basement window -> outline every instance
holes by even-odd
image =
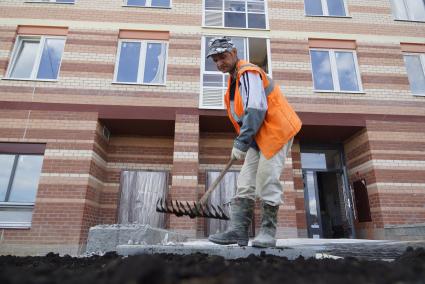
[[[43,156],[40,152],[44,152],[44,145],[40,144],[24,144],[0,143],[0,228],[27,228],[31,226],[32,212],[36,197],[43,160]]]

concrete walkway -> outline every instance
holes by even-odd
[[[401,255],[409,246],[414,247],[425,247],[425,239],[420,241],[397,241],[375,240],[351,239],[278,239],[276,248],[261,249],[252,247],[250,242],[247,247],[240,247],[236,245],[229,245],[225,246],[214,244],[205,239],[190,240],[186,242],[178,243],[169,243],[165,245],[121,245],[117,246],[117,253],[121,255],[150,254],[162,253],[171,254],[185,254],[202,253],[221,256],[227,259],[243,258],[253,254],[258,256],[264,254],[286,257],[292,260],[301,256],[305,258],[315,257],[318,258],[330,258],[353,257],[371,260],[371,259],[392,260]]]

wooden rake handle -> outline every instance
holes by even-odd
[[[209,187],[208,189],[204,194],[199,201],[200,204],[203,205],[207,202],[207,200],[214,189],[215,189],[232,165],[236,160],[231,158],[230,160],[220,174],[216,179]]]

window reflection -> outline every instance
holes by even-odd
[[[170,5],[170,0],[152,0],[152,6],[159,7],[169,7]]]
[[[266,29],[266,25],[265,2],[257,0],[246,1],[242,0],[229,0],[221,1],[205,0],[204,10],[204,22],[205,26],[229,27],[244,28]]]
[[[46,39],[44,46],[39,68],[37,76],[38,79],[57,79],[58,74],[62,55],[64,49],[65,41],[62,39]]]
[[[143,83],[163,83],[164,76],[165,60],[166,56],[165,55],[165,45],[158,43],[149,43],[147,49],[145,67],[144,78]]]
[[[116,71],[116,81],[126,83],[137,83],[141,84],[145,83],[158,84],[163,84],[165,81],[165,71],[167,52],[167,47],[166,43],[160,43],[144,41],[122,41],[120,44],[120,52],[118,65]]]
[[[321,0],[305,0],[305,6],[306,14],[309,15],[323,15]]]
[[[248,13],[248,27],[251,28],[262,28],[262,29],[266,28],[266,22],[265,15],[263,14],[256,14]]]
[[[222,9],[223,1],[224,0],[205,0],[205,9],[208,10],[220,10]]]
[[[235,13],[225,12],[225,26],[228,27],[239,27],[241,28],[246,27],[246,15],[243,13]]]
[[[312,172],[308,172],[306,173],[307,177],[307,185],[308,199],[309,211],[310,215],[316,216],[317,217],[318,216],[317,203],[315,192],[315,184],[314,173]]]
[[[11,154],[9,155],[0,155],[0,202],[16,202],[31,203],[35,201],[36,194],[43,161],[43,156],[37,155],[17,155]],[[17,157],[16,168],[14,171],[14,164]]]
[[[15,155],[0,155],[0,202],[5,201],[7,191],[12,171],[15,158]]]
[[[145,6],[146,4],[146,0],[127,0],[127,5],[141,6]]]
[[[338,73],[338,77],[341,90],[348,91],[358,91],[359,87],[357,79],[355,64],[352,52],[335,52],[336,61]]]
[[[307,150],[303,149],[301,153],[301,164],[303,169],[341,169],[341,158],[339,150]]]
[[[43,157],[39,156],[21,155],[19,158],[17,167],[11,190],[9,201],[12,202],[34,202],[38,186],[38,183],[42,165]]]
[[[412,93],[419,94],[425,94],[425,76],[423,67],[421,63],[421,60],[419,55],[405,55],[404,58],[405,63],[408,75],[408,78],[410,86]],[[424,57],[425,59],[425,55],[421,55]]]
[[[141,44],[138,42],[122,42],[121,47],[119,63],[117,81],[122,82],[137,82],[138,74],[138,69],[140,57],[140,52]]]
[[[333,90],[334,88],[332,76],[330,60],[328,51],[311,51],[312,66],[313,70],[314,88],[317,90]]]
[[[422,0],[408,0],[406,4],[408,11],[409,16],[410,14],[410,19],[414,21],[425,21],[425,2]]]
[[[15,78],[30,78],[35,62],[38,49],[39,41],[35,41],[23,40],[21,44],[18,52],[16,61],[11,73],[10,77]]]
[[[344,0],[327,0],[327,4],[329,12],[329,15],[334,16],[344,16],[346,15],[345,11]]]

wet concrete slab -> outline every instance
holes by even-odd
[[[425,240],[417,241],[401,241],[350,239],[278,239],[276,248],[263,249],[252,247],[251,243],[246,247],[240,247],[236,245],[229,245],[225,246],[214,244],[208,241],[209,240],[195,240],[179,243],[170,243],[163,245],[121,245],[117,246],[117,253],[121,255],[154,254],[172,254],[185,255],[199,253],[222,256],[227,259],[245,258],[252,254],[255,255],[273,255],[287,258],[290,260],[296,259],[300,256],[307,258],[313,257],[318,258],[338,258],[353,257],[361,259],[372,260],[378,259],[392,261],[403,253],[407,247],[425,247]]]

